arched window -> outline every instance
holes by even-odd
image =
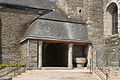
[[[104,20],[105,18],[104,23],[104,31],[105,35],[111,35],[118,34],[118,8],[116,3],[113,3],[109,4],[106,10],[105,15],[105,17]]]
[[[118,34],[118,9],[116,5],[113,9],[112,16],[112,34]]]

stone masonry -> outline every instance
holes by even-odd
[[[119,40],[120,28],[120,17],[119,19],[120,12],[120,8],[119,6],[120,0],[57,0],[57,5],[69,18],[73,18],[74,19],[79,20],[82,22],[86,22],[86,26],[88,34],[88,37],[90,41],[91,39],[93,46],[93,52],[94,60],[97,62],[99,62],[99,60],[104,60],[103,59],[99,57],[104,56],[105,52],[105,49],[106,45],[104,40],[106,39],[105,34],[105,33],[107,34],[108,33],[104,31],[108,29],[109,29],[105,23],[106,23],[105,18],[105,12],[108,5],[114,2],[118,7],[118,32],[119,32],[117,37]],[[41,15],[39,15],[34,13],[30,13],[26,11],[19,10],[13,9],[12,10],[8,8],[0,11],[1,23],[3,24],[0,25],[2,34],[0,35],[1,37],[2,45],[1,43],[2,47],[3,60],[8,59],[8,60],[12,60],[16,58],[20,58],[21,56],[21,51],[26,52],[26,48],[21,50],[20,51],[20,47],[24,47],[27,46],[27,42],[23,45],[19,44],[20,41],[26,31],[28,27],[27,24],[39,16]],[[114,36],[116,35],[111,35],[108,37]],[[34,51],[35,53],[37,52],[35,51]],[[119,42],[118,45],[119,47]],[[36,46],[35,44],[34,46]],[[105,61],[101,61],[103,62]]]
[[[4,54],[3,56],[3,60],[9,59],[10,60],[15,60],[15,58],[20,58],[21,55],[20,52],[21,54],[20,49],[20,45],[19,43],[21,39],[23,36],[23,35],[27,28],[27,24],[28,24],[38,16],[39,15],[28,13],[23,11],[15,10],[17,12],[14,12],[14,10],[8,9],[7,8],[8,11],[2,11],[1,10],[0,15],[2,23],[2,35],[1,33],[2,41],[2,54]],[[8,12],[9,10],[10,10],[12,11]]]
[[[67,15],[68,15],[72,18],[76,19],[79,18],[79,20],[85,21],[86,23],[87,30],[88,34],[89,40],[91,40],[94,48],[93,48],[92,52],[93,51],[94,60],[98,62],[105,59],[101,58],[101,57],[105,55],[106,51],[105,52],[106,45],[104,40],[106,37],[105,38],[105,33],[108,34],[108,33],[104,31],[106,29],[108,32],[109,28],[107,26],[105,19],[105,14],[106,8],[107,8],[109,4],[115,2],[118,7],[118,31],[120,34],[119,27],[119,11],[120,13],[119,8],[119,0],[73,0],[75,1],[71,0],[58,0],[58,4],[63,11],[65,11]],[[81,9],[82,12],[78,15],[81,16],[83,17],[79,17],[76,15],[77,9],[77,8]],[[106,61],[101,61],[104,62]],[[99,63],[102,64],[104,63]],[[108,50],[107,52],[109,52]],[[119,50],[119,47],[118,48]]]
[[[58,7],[64,11],[67,15],[68,17],[79,20],[84,21],[83,19],[84,7],[83,9],[84,5],[84,0],[58,0]]]

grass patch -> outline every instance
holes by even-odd
[[[26,67],[28,66],[24,63],[19,62],[14,64],[10,64],[4,63],[0,64],[0,70],[6,67]]]

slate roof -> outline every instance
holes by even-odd
[[[55,11],[49,13],[45,15],[40,17],[40,18],[36,20],[31,24],[23,37],[21,41],[22,42],[27,39],[31,38],[32,39],[37,39],[52,40],[65,41],[82,42],[86,42],[90,43],[89,39],[88,41],[87,33],[85,25],[86,24],[79,21],[68,18],[67,16],[58,9],[57,8],[57,7],[54,2],[50,2],[47,0],[0,0],[0,3],[3,2],[7,3],[27,6],[37,8],[53,10]]]
[[[54,10],[56,11],[46,14],[48,15],[44,15],[44,16],[40,18],[54,19],[57,20],[55,19],[65,21],[75,22],[78,23],[76,22],[80,23],[80,21],[74,20],[69,18],[65,15],[64,14],[63,12],[58,9],[55,2],[51,2],[48,0],[0,0],[0,4],[5,4],[5,3],[9,5],[16,6],[18,5],[18,7],[21,6],[23,6],[23,8],[26,7],[30,7],[34,9],[40,9],[37,11],[41,10],[42,12],[42,9],[44,13],[45,10],[48,10],[48,12],[52,11],[50,10]]]
[[[54,10],[47,14],[40,17],[40,19],[44,19],[57,20],[65,22],[75,23],[78,24],[76,23],[81,24],[86,24],[82,22],[80,22],[80,21],[69,18],[68,19],[68,15],[67,17],[63,12],[58,9],[54,9]]]
[[[19,5],[33,7],[38,8],[49,9],[53,9],[57,7],[53,5],[55,5],[55,3],[54,2],[50,2],[47,0],[0,0],[0,3],[4,3],[15,4]]]
[[[38,19],[29,26],[29,28],[23,38],[21,42],[28,38],[34,39],[38,39],[51,40],[65,41],[76,42],[85,42],[90,43],[90,42],[87,37],[87,33],[85,25],[80,23],[64,22],[63,20],[63,22],[58,20],[58,22],[56,19],[56,21],[49,19],[51,20],[41,19],[42,18]]]

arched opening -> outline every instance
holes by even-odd
[[[112,34],[118,34],[118,10],[117,5],[115,5],[112,12]]]
[[[104,30],[106,34],[104,35],[111,35],[118,34],[118,8],[116,3],[112,3],[110,4],[109,4],[106,10],[105,16],[105,20],[104,24],[105,22],[104,29]]]
[[[43,56],[42,54],[43,58],[42,61],[43,65],[41,66],[46,67],[67,67],[68,59],[67,53],[68,49],[66,44],[58,43],[44,43],[43,46]]]

